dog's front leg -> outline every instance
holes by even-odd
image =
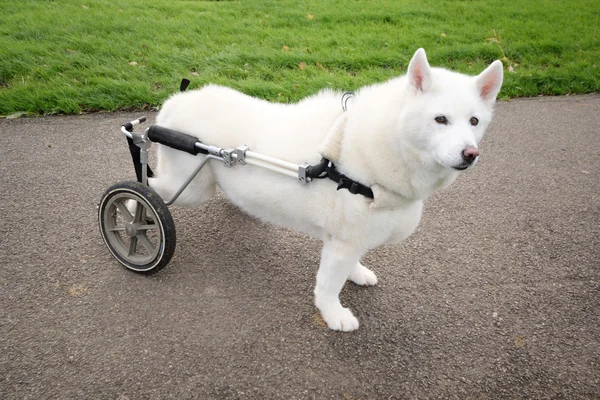
[[[348,277],[348,280],[353,282],[358,285],[365,286],[370,286],[377,285],[378,281],[377,277],[373,271],[364,266],[358,261],[355,266],[351,271]]]
[[[356,330],[359,326],[359,322],[348,308],[344,308],[339,301],[339,294],[350,273],[356,267],[362,253],[352,246],[335,240],[326,240],[324,243],[320,265],[317,275],[315,290],[315,304],[329,328],[333,330],[350,331]]]

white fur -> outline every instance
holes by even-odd
[[[381,245],[397,243],[411,235],[420,221],[423,201],[435,191],[450,184],[459,173],[453,168],[461,163],[461,152],[467,146],[476,147],[492,117],[492,107],[502,82],[502,65],[498,60],[476,78],[429,66],[424,51],[419,48],[411,61],[407,75],[359,90],[344,114],[341,105],[341,92],[325,90],[296,104],[276,104],[250,97],[228,88],[212,85],[193,91],[174,95],[164,105],[157,118],[157,124],[198,137],[202,142],[224,148],[246,145],[253,151],[298,164],[320,162],[320,152],[333,158],[342,173],[374,188],[377,196],[394,198],[399,201],[386,201],[386,206],[377,208],[365,197],[336,189],[336,183],[328,179],[319,180],[303,185],[291,178],[253,166],[224,167],[215,161],[210,161],[176,201],[175,205],[198,206],[213,196],[217,183],[232,202],[248,213],[262,220],[306,233],[324,242],[315,290],[315,303],[330,329],[349,331],[357,329],[359,324],[351,311],[340,304],[338,295],[347,278],[359,285],[375,285],[378,277],[358,261],[364,253]],[[158,144],[157,176],[149,183],[165,200],[170,198],[201,160],[202,155],[194,156]],[[450,122],[446,125],[436,123],[435,116],[445,115]],[[479,125],[473,126],[468,122],[473,115],[479,119]]]

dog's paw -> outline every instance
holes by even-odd
[[[358,319],[353,315],[350,309],[342,307],[343,306],[339,305],[338,306],[321,309],[321,314],[324,320],[327,324],[329,328],[333,330],[340,331],[349,332],[358,329],[359,325]]]
[[[358,285],[365,285],[370,286],[377,285],[378,281],[377,277],[374,272],[359,263],[357,264],[348,277],[348,280]]]

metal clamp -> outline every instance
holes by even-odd
[[[225,168],[230,168],[235,165],[236,161],[233,155],[235,151],[236,150],[230,149],[223,149],[221,152],[221,156],[223,159]]]
[[[242,165],[246,165],[246,160],[245,162],[246,155],[246,151],[248,151],[249,147],[244,145],[239,147],[235,150],[236,163]]]
[[[305,184],[311,181],[312,181],[312,179],[307,173],[308,168],[310,165],[306,163],[298,167],[298,179],[300,183]]]

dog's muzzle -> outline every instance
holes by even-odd
[[[462,159],[462,163],[457,166],[452,167],[457,170],[465,170],[474,163],[479,155],[478,149],[473,146],[466,146],[461,153]]]

